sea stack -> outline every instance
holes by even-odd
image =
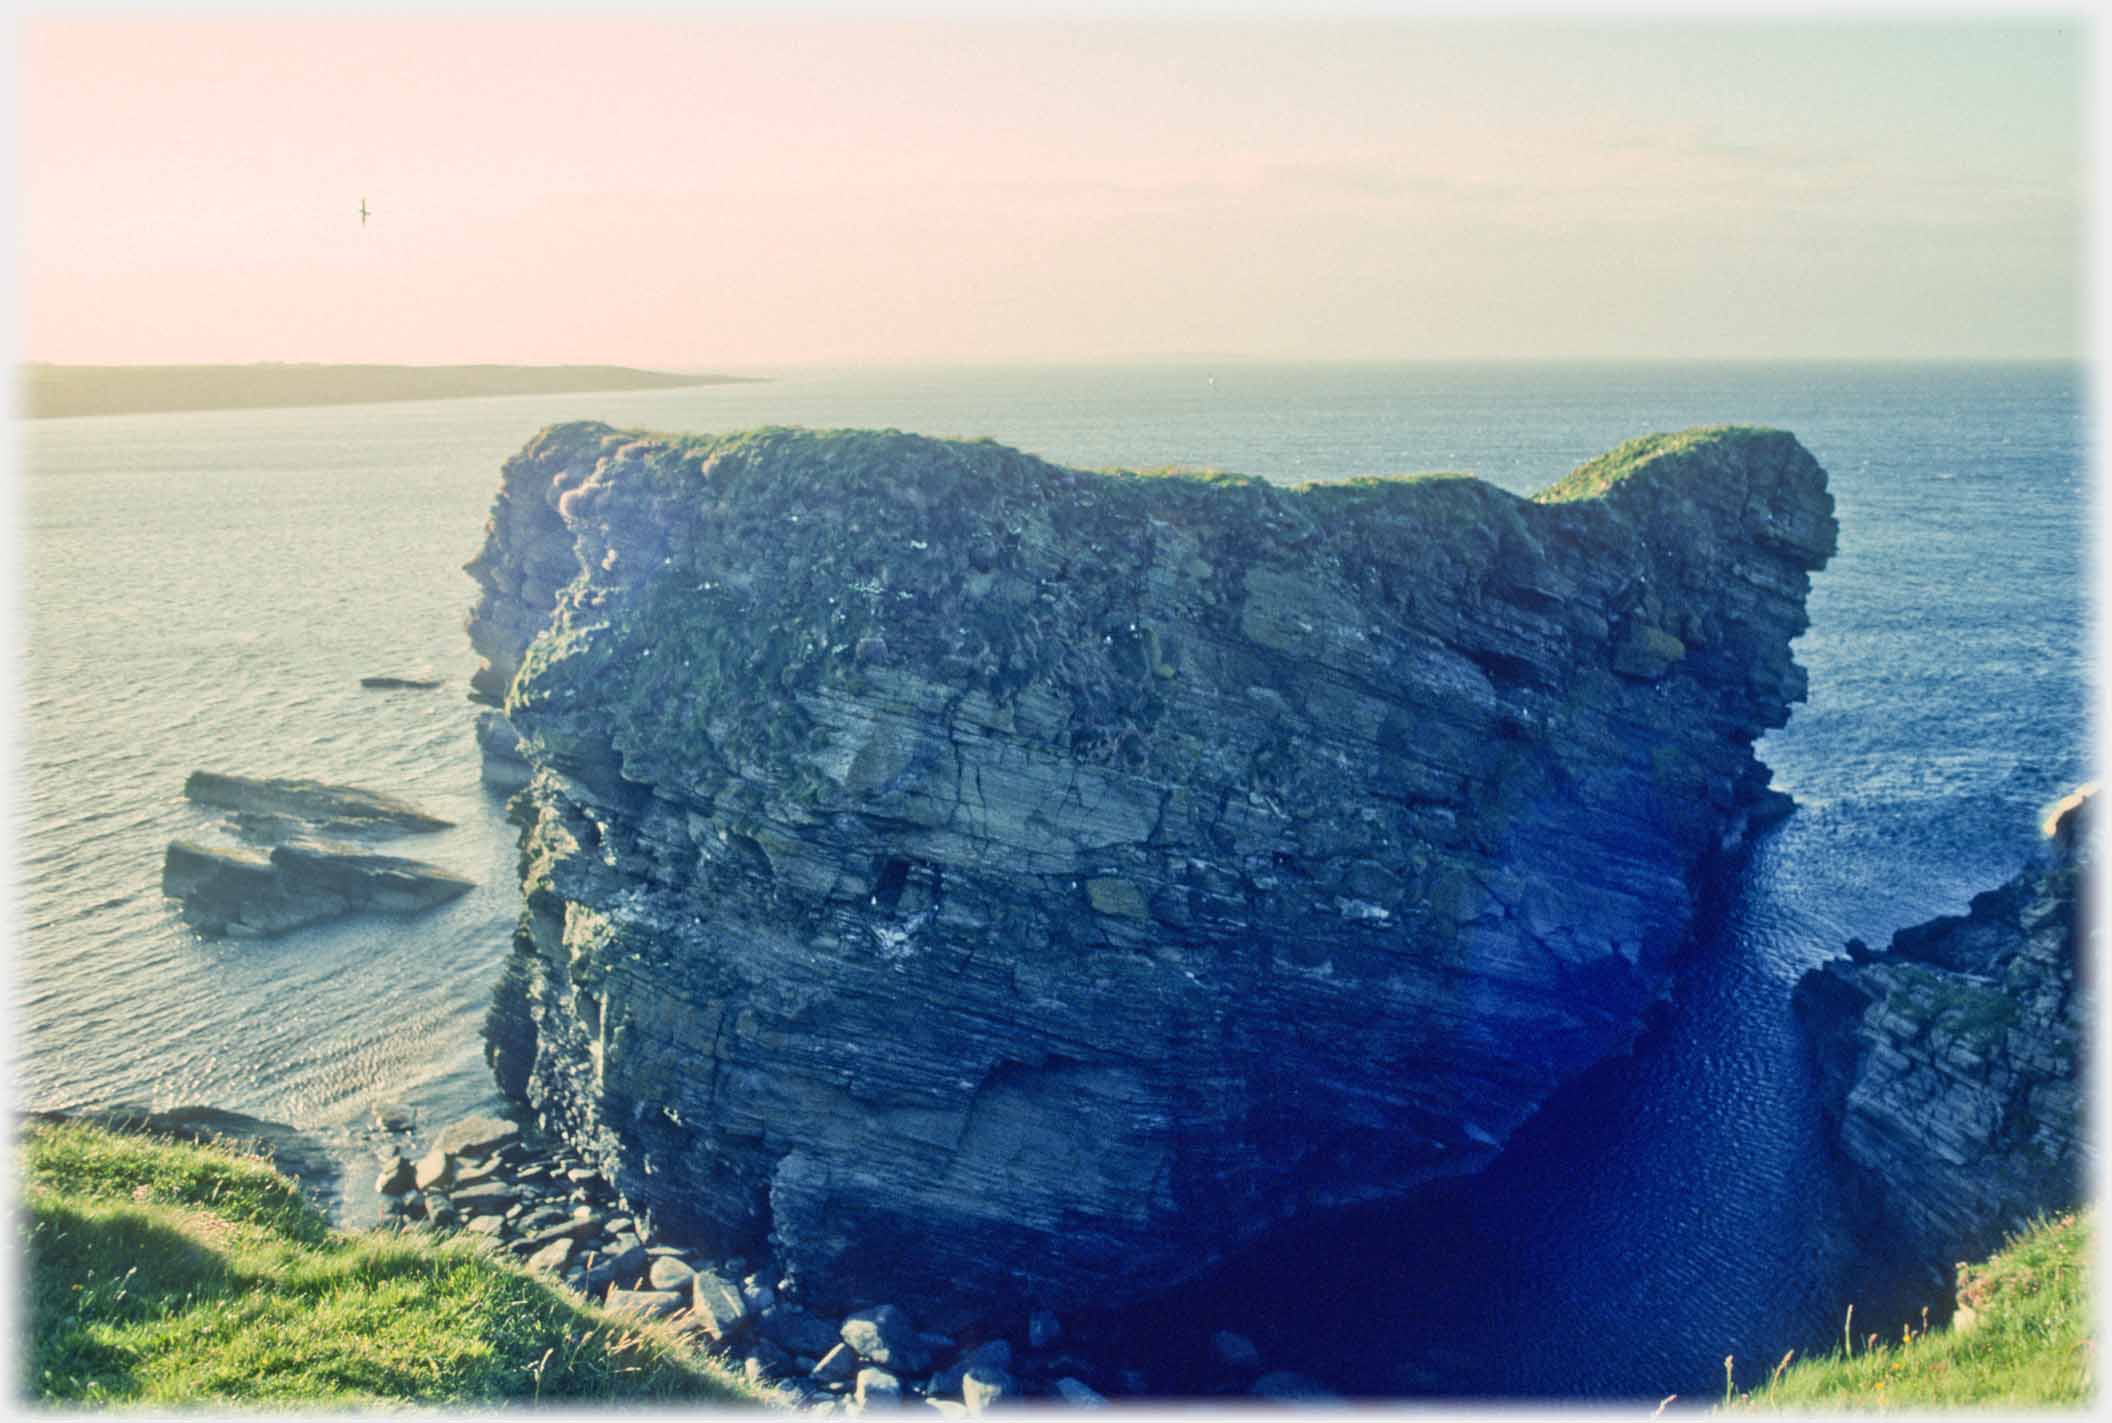
[[[1630,1043],[1681,947],[1718,858],[1782,804],[1752,746],[1805,692],[1789,647],[1836,532],[1824,472],[1789,433],[1728,427],[1632,441],[1528,500],[1462,475],[1282,487],[1248,477],[1080,473],[989,442],[777,429],[706,438],[656,437],[583,422],[546,429],[508,462],[475,576],[479,692],[503,703],[533,777],[519,797],[525,909],[487,1027],[501,1086],[669,1231],[771,1252],[817,1309],[896,1303],[941,1326],[976,1313],[1122,1304],[1194,1274],[1293,1215],[1394,1196],[1483,1165],[1564,1080]]]

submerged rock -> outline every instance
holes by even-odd
[[[1039,1350],[1051,1347],[1062,1337],[1062,1326],[1058,1317],[1049,1310],[1036,1311],[1029,1317],[1027,1331],[1029,1347]]]
[[[378,834],[433,831],[451,827],[454,822],[428,814],[401,798],[368,790],[296,778],[256,778],[198,770],[187,778],[184,789],[186,798],[199,805],[230,812],[274,830],[291,823],[317,835]]]
[[[1227,1367],[1248,1372],[1258,1371],[1261,1366],[1261,1358],[1257,1347],[1247,1336],[1227,1330],[1218,1330],[1211,1335],[1211,1348],[1216,1359]]]
[[[2090,990],[2080,978],[2097,801],[2079,794],[2059,809],[2034,860],[2005,885],[1974,897],[1965,916],[1944,916],[1900,931],[1881,953],[1851,941],[1849,955],[1806,972],[1792,1000],[1811,1037],[1833,1140],[1851,1169],[1865,1229],[1904,1250],[1939,1282],[1949,1284],[1954,1261],[1983,1258],[2036,1215],[2074,1207],[2088,1188],[2081,1069],[2092,1017]]]
[[[1272,1371],[1257,1379],[1249,1390],[1252,1395],[1281,1402],[1300,1403],[1341,1402],[1341,1397],[1309,1377],[1292,1371]]]
[[[603,1168],[631,1206],[728,1250],[769,1246],[817,1310],[895,1298],[932,1324],[1122,1303],[1196,1273],[1294,1214],[1393,1196],[1483,1166],[1562,1081],[1629,1043],[1660,996],[1718,857],[1779,804],[1751,747],[1805,692],[1789,647],[1836,534],[1823,471],[1787,433],[1726,428],[1631,442],[1530,501],[1458,475],[1277,488],[1257,479],[1081,474],[990,443],[774,429],[712,439],[659,438],[578,423],[544,431],[509,463],[475,575],[479,694],[503,702],[535,777],[519,798],[526,909],[488,1021],[489,1052],[502,1088]]]
[[[176,841],[167,848],[161,892],[179,902],[183,920],[205,935],[271,936],[357,911],[412,912],[447,902],[474,888],[474,882],[424,862],[320,843],[282,844],[261,857]]]

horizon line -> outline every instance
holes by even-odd
[[[434,369],[493,367],[524,369],[604,368],[675,374],[718,374],[745,366],[766,369],[944,366],[950,367],[1175,364],[1488,366],[1858,365],[1921,366],[1994,365],[2092,365],[2095,358],[2084,354],[2056,355],[1696,355],[1664,356],[1571,354],[1516,356],[1339,355],[1327,356],[1251,353],[1170,353],[990,356],[942,355],[865,357],[837,356],[642,364],[627,361],[576,359],[541,361],[483,359],[431,361],[302,359],[89,361],[17,358],[15,369],[236,369],[282,367],[317,367]]]

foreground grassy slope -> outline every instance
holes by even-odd
[[[1912,1338],[1885,1340],[1866,1336],[1845,1342],[1831,1357],[1792,1364],[1774,1380],[1732,1400],[1731,1407],[1802,1411],[1848,1409],[1920,1409],[1958,1407],[2083,1407],[2095,1394],[2090,1252],[2094,1213],[2086,1211],[2039,1222],[1981,1265],[1970,1267],[1960,1283],[1960,1313],[1949,1328],[1912,1331]]]
[[[465,1404],[537,1400],[579,1403],[748,1401],[746,1387],[694,1357],[669,1328],[618,1320],[462,1240],[443,1242],[417,1234],[334,1232],[292,1184],[259,1160],[221,1149],[69,1125],[29,1127],[21,1139],[26,1326],[20,1386],[38,1400],[94,1404],[235,1401],[353,1405],[370,1401]]]

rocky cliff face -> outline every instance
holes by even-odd
[[[1823,471],[1787,433],[1727,428],[1631,442],[1529,501],[1464,476],[1430,476],[1284,488],[1245,478],[1078,473],[992,443],[770,429],[719,438],[662,438],[580,423],[546,430],[508,463],[482,554],[471,634],[536,774],[519,801],[526,910],[489,1025],[498,1078],[666,1228],[774,1252],[818,1305],[896,1300],[941,1323],[968,1305],[1117,1303],[1193,1273],[1292,1214],[1395,1194],[1482,1165],[1560,1081],[1629,1042],[1688,927],[1712,859],[1779,803],[1751,746],[1805,690],[1788,648],[1835,533]]]
[[[1900,931],[1881,954],[1851,940],[1848,955],[1808,972],[1796,986],[1794,1002],[1811,1035],[1838,1144],[1853,1174],[1867,1226],[1947,1283],[1954,1262],[1984,1257],[2035,1214],[2076,1206],[2087,1188],[2080,1056],[2088,1041],[2089,995],[2079,972],[2095,806],[2077,797],[2056,813],[2039,856],[2009,883],[1975,897],[1966,916],[1946,916]]]

